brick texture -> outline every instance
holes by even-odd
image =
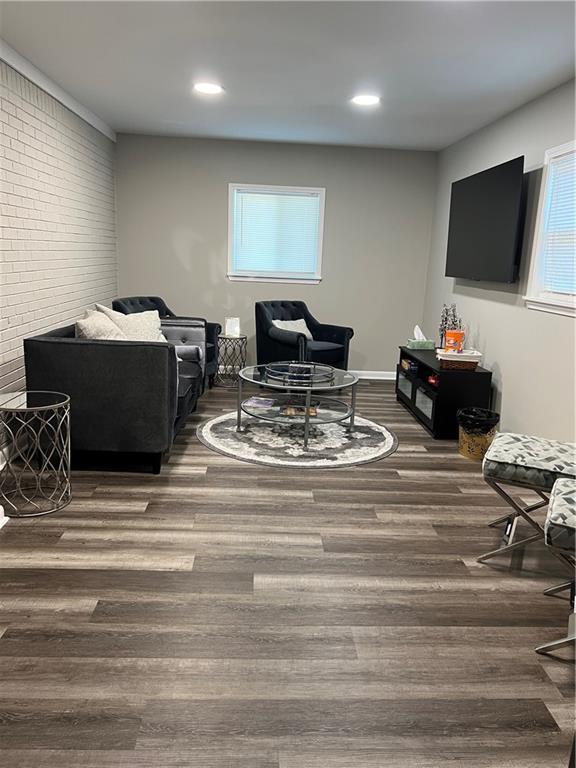
[[[73,322],[94,302],[109,303],[117,293],[117,271],[115,213],[114,143],[6,64],[0,61],[0,206],[2,230],[0,247],[0,391],[25,387],[22,342],[25,337]]]

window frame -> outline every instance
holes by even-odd
[[[325,214],[325,200],[326,188],[320,187],[288,186],[284,185],[228,183],[228,253],[227,276],[230,281],[249,282],[303,284],[319,284],[322,279],[322,264]],[[293,277],[275,273],[265,275],[254,272],[254,274],[237,274],[233,270],[234,193],[239,190],[248,190],[252,192],[261,192],[269,194],[300,193],[317,194],[319,198],[319,219],[318,248],[316,262],[316,270],[313,277]]]
[[[544,290],[542,286],[542,273],[543,267],[542,256],[544,237],[544,226],[546,202],[548,194],[548,186],[550,161],[567,154],[576,152],[576,141],[572,141],[549,149],[545,153],[543,171],[540,188],[534,240],[532,249],[530,269],[526,296],[523,297],[527,308],[557,314],[576,317],[576,293],[570,294],[563,294]]]

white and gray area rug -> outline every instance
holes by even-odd
[[[242,424],[244,431],[236,432],[236,412],[230,412],[212,419],[198,426],[197,435],[200,441],[210,449],[240,460],[270,466],[324,468],[339,468],[376,461],[396,452],[398,441],[396,436],[384,426],[357,416],[353,432],[349,433],[345,425],[337,423],[315,425],[309,441],[308,450],[304,450],[302,426],[282,426],[243,415]]]

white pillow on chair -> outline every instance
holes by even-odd
[[[273,325],[283,330],[304,334],[308,340],[312,341],[313,337],[304,319],[299,319],[297,320],[273,320]]]

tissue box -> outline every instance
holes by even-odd
[[[407,343],[407,348],[411,349],[430,350],[435,349],[435,344],[434,340],[425,340],[409,339]]]

